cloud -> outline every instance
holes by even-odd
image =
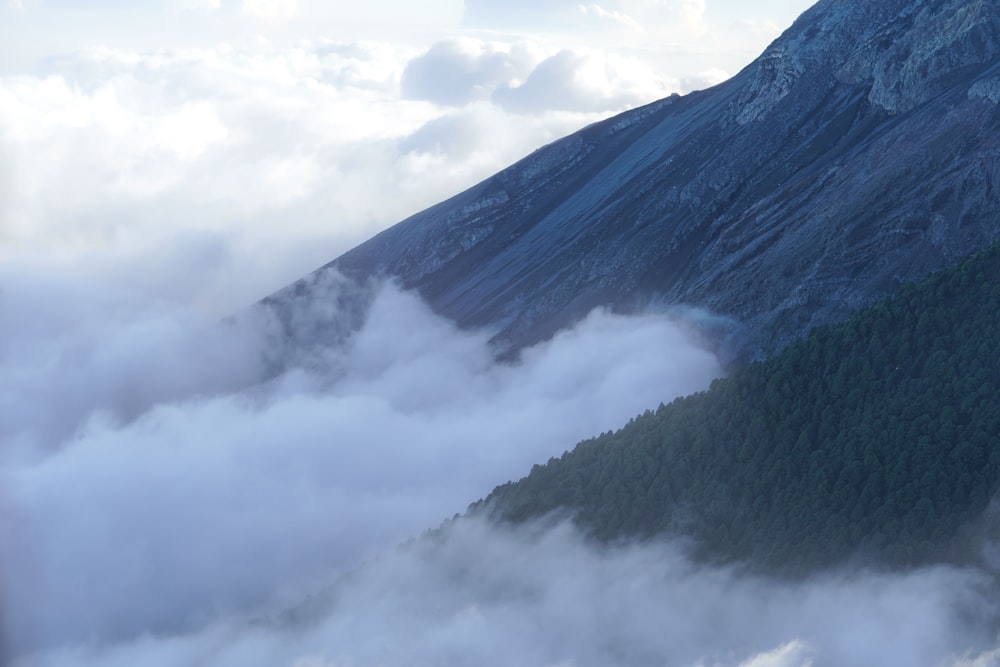
[[[585,15],[593,17],[605,22],[607,28],[625,28],[633,32],[647,32],[657,35],[683,35],[688,38],[704,34],[709,28],[706,22],[706,0],[612,0],[601,4],[579,5]]]
[[[488,99],[491,92],[498,86],[513,80],[522,80],[534,67],[540,58],[537,47],[523,43],[511,46],[495,44],[469,39],[439,41],[424,54],[410,61],[403,72],[401,85],[404,96],[413,99],[421,99],[443,104],[461,106],[477,100]]]
[[[284,18],[288,18],[295,15],[297,6],[297,0],[242,0],[242,9],[244,13],[250,16],[267,19]]]
[[[556,52],[547,52],[536,44],[523,42],[507,45],[466,39],[438,42],[426,53],[410,61],[403,73],[401,85],[404,96],[450,106],[464,106],[473,102],[490,100],[504,110],[521,114],[541,115],[551,111],[602,113],[621,110],[660,98],[671,92],[671,85],[639,60],[592,50],[566,49]]]
[[[643,30],[642,25],[632,17],[619,11],[608,10],[598,4],[592,3],[585,5],[579,5],[580,12],[585,16],[592,16],[603,21],[610,21],[624,28],[638,32]]]
[[[116,291],[99,291],[64,276],[30,275],[24,266],[0,270],[0,364],[8,381],[0,391],[0,439],[6,444],[1,455],[10,455],[18,442],[24,449],[49,451],[67,441],[91,418],[97,416],[115,421],[128,421],[146,412],[153,405],[204,393],[230,392],[262,379],[265,327],[217,325],[215,321],[171,305],[151,303],[125,286]]]
[[[528,351],[517,365],[495,363],[484,332],[463,332],[433,314],[418,298],[388,285],[358,291],[328,273],[326,292],[281,314],[292,333],[290,349],[278,323],[261,312],[220,325],[117,294],[77,288],[67,278],[8,276],[0,306],[0,373],[10,380],[0,390],[0,433],[6,445],[0,460],[4,491],[0,587],[8,638],[22,649],[92,641],[100,643],[197,629],[216,617],[303,594],[331,576],[465,508],[468,503],[586,437],[619,425],[639,411],[705,386],[721,369],[678,323],[663,314],[626,318],[597,311],[574,329]],[[364,319],[354,304],[368,304]]]
[[[1000,663],[1000,648],[991,651],[985,652],[977,655],[971,654],[965,656],[955,663],[954,667],[997,667]]]
[[[174,0],[175,7],[183,11],[214,11],[221,9],[221,0]]]
[[[464,157],[477,150],[488,150],[489,134],[491,127],[489,120],[490,114],[485,110],[463,111],[431,120],[401,143],[401,149],[408,153],[439,155],[451,157]]]
[[[676,0],[668,5],[668,14],[669,18],[684,29],[692,30],[698,32],[703,32],[707,29],[704,22],[706,11],[707,0]],[[654,7],[662,5],[659,1],[651,3]]]
[[[679,87],[682,94],[686,94],[693,91],[706,89],[721,83],[729,78],[728,73],[722,70],[716,69],[712,69],[687,76],[681,79]]]
[[[512,0],[501,4],[485,0],[464,0],[463,25],[479,28],[530,28],[535,30],[556,27],[561,21],[575,16],[578,3],[571,0]]]
[[[284,285],[398,220],[474,184],[536,148],[601,117],[598,109],[641,98],[612,92],[607,105],[587,99],[582,111],[565,104],[528,116],[509,112],[489,101],[495,85],[513,85],[543,57],[528,44],[498,45],[475,41],[449,42],[428,53],[384,43],[320,41],[249,49],[226,46],[141,52],[98,47],[51,62],[43,73],[0,77],[0,168],[4,177],[0,256],[4,263],[35,266],[40,270],[86,276],[86,282],[141,284],[149,296],[226,314]],[[432,66],[470,68],[468,81],[434,90]],[[436,100],[401,99],[401,80],[411,81],[413,96]],[[486,96],[457,109],[440,104]],[[420,82],[416,61],[429,70]]]
[[[757,655],[746,661],[741,663],[739,667],[811,667],[813,661],[808,657],[811,652],[807,644],[798,640],[794,640],[772,651]]]
[[[228,618],[188,634],[144,637],[114,645],[71,648],[38,656],[17,667],[164,665],[170,664],[335,666],[508,665],[595,667],[662,664],[697,667],[866,667],[877,663],[915,667],[966,667],[997,664],[991,618],[973,616],[985,607],[996,612],[996,601],[974,573],[935,568],[901,575],[830,575],[810,582],[786,583],[741,576],[730,570],[701,568],[688,562],[679,548],[669,544],[599,546],[589,543],[565,524],[504,528],[465,519],[443,534],[382,555],[301,604],[281,613]]]
[[[518,113],[536,113],[546,110],[596,111],[616,109],[623,110],[667,95],[671,91],[666,83],[637,60],[610,56],[605,54],[564,50],[540,62],[522,84],[500,87],[494,92],[493,100],[505,109]]]
[[[625,29],[626,33],[647,32],[651,34],[679,34],[692,31],[701,33],[705,31],[706,0],[606,0],[600,3],[584,3],[577,0],[551,0],[533,1],[519,0],[498,5],[487,0],[465,0],[463,21],[467,26],[571,33],[582,29],[618,31]]]

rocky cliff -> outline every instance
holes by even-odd
[[[651,302],[701,307],[730,319],[738,336],[737,355],[746,358],[777,349],[815,325],[840,319],[855,309],[1000,238],[1000,6],[991,0],[820,0],[743,72],[713,89],[669,98],[599,123],[541,149],[484,182],[385,231],[269,300],[277,308],[293,295],[308,298],[310,284],[333,267],[350,277],[394,276],[406,287],[418,289],[437,311],[466,327],[493,327],[500,350],[512,350],[545,337],[599,304],[626,309]]]

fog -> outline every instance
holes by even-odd
[[[444,536],[417,541],[402,549],[390,551],[285,613],[225,618],[191,633],[175,636],[147,635],[109,646],[94,644],[36,655],[15,665],[99,665],[103,666],[174,665],[327,667],[452,665],[605,667],[609,665],[672,665],[696,667],[867,667],[871,665],[982,667],[1000,665],[1000,651],[989,648],[996,621],[995,589],[974,573],[941,568],[901,575],[831,574],[806,583],[789,584],[741,576],[733,570],[697,568],[686,561],[681,550],[666,543],[610,547],[591,545],[566,524],[538,524],[512,529],[466,520],[453,524]]]
[[[354,287],[336,278],[319,282],[318,300],[291,312],[294,346],[285,350],[283,329],[268,312],[248,312],[220,324],[164,304],[157,307],[127,294],[89,289],[64,278],[7,275],[0,310],[0,428],[2,440],[2,605],[9,652],[90,641],[101,644],[140,636],[193,630],[215,617],[266,604],[294,601],[334,575],[460,511],[499,484],[526,474],[532,464],[560,454],[581,439],[618,426],[642,410],[703,387],[721,372],[714,356],[701,349],[691,326],[661,312],[626,318],[597,310],[573,329],[525,352],[518,364],[496,364],[485,332],[465,332],[436,316],[415,296],[388,284]],[[336,330],[337,320],[356,321],[353,306],[340,313],[335,304],[369,303],[362,325],[353,333]],[[287,365],[276,375],[275,359]]]

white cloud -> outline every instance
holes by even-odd
[[[676,0],[668,5],[671,18],[677,21],[682,29],[691,30],[699,34],[703,33],[708,29],[705,24],[706,0]],[[657,1],[656,5],[661,4]]]
[[[582,59],[579,88],[596,94],[574,108],[571,98],[529,117],[508,113],[488,99],[498,85],[518,84],[545,54],[527,42],[508,45],[466,40],[442,43],[441,69],[418,50],[381,43],[303,42],[288,48],[261,43],[254,50],[229,46],[140,52],[98,48],[58,61],[44,74],[0,77],[0,167],[6,192],[0,212],[1,258],[113,282],[125,280],[149,290],[149,295],[224,313],[262,296],[343,252],[384,227],[475,183],[541,145],[599,118],[607,109],[656,96],[648,72],[611,86],[599,64],[589,76]],[[480,101],[455,108],[400,96],[400,81],[424,63],[423,83],[412,84],[416,97]],[[434,90],[435,76],[465,64],[471,67],[468,82]],[[171,271],[169,263],[180,259],[186,266],[180,274]],[[203,248],[191,256],[200,266],[179,256],[195,247]]]
[[[492,97],[496,103],[512,112],[534,114],[549,110],[592,111],[622,110],[663,97],[672,92],[668,82],[658,76],[648,67],[636,59],[618,57],[600,52],[564,50],[539,63],[521,85],[499,86]]]
[[[990,651],[977,654],[968,654],[954,664],[954,667],[996,667],[1000,666],[1000,648]]]
[[[579,5],[580,10],[584,16],[593,16],[601,20],[605,20],[613,22],[625,28],[639,32],[643,30],[643,25],[630,16],[621,12],[608,10],[598,4],[593,3],[586,5]]]
[[[771,651],[757,655],[739,665],[739,667],[810,667],[813,663],[809,656],[811,651],[807,644],[798,640],[794,640]]]
[[[403,95],[413,99],[422,99],[443,104],[459,106],[478,100],[489,99],[490,94],[499,86],[510,82],[523,80],[545,55],[536,45],[528,43],[509,45],[467,39],[449,40],[436,43],[424,54],[410,61],[403,72],[401,83]]]
[[[704,386],[720,372],[717,362],[666,316],[628,318],[597,312],[573,330],[526,352],[518,365],[496,364],[484,333],[461,332],[432,314],[417,298],[388,286],[378,289],[363,327],[343,343],[333,334],[351,311],[321,308],[370,293],[348,291],[339,280],[291,315],[299,334],[292,350],[284,349],[274,321],[251,316],[218,328],[191,315],[151,307],[122,294],[87,291],[66,278],[7,275],[0,307],[0,373],[11,381],[0,388],[0,439],[7,443],[0,459],[5,493],[0,579],[8,633],[22,646],[96,640],[100,642],[197,628],[209,618],[314,589],[317,582],[459,511],[491,489],[588,436],[617,426],[639,411]],[[279,358],[294,367],[265,383]]]
[[[603,29],[617,31],[624,28],[629,32],[647,32],[660,35],[670,34],[692,38],[706,31],[706,0],[605,0],[599,3],[581,3],[577,0],[546,0],[538,1],[520,0],[499,5],[488,0],[466,0],[464,20],[467,24],[479,27],[519,28],[523,30],[552,30],[564,33],[573,33],[585,28],[590,31]]]
[[[878,665],[933,667],[991,665],[989,652],[975,662],[960,657],[967,649],[982,650],[996,641],[988,620],[962,619],[981,605],[997,608],[974,574],[938,568],[901,575],[834,576],[798,583],[771,581],[691,565],[674,546],[663,544],[594,546],[564,525],[507,529],[463,520],[444,535],[381,556],[287,613],[229,618],[178,636],[147,636],[105,647],[73,648],[36,657],[21,667],[205,664],[246,667],[270,665],[330,666],[381,665],[388,667],[436,665],[605,667],[609,665],[679,665],[685,667],[863,667]]]
[[[270,19],[281,18],[288,18],[296,15],[297,5],[297,0],[242,0],[242,8],[245,13],[254,17]]]
[[[559,26],[561,20],[570,19],[577,15],[578,2],[571,0],[509,0],[501,4],[487,0],[465,0],[463,4],[464,11],[462,20],[465,25],[480,28],[517,28],[533,30],[545,30]],[[564,27],[571,24],[563,23]]]
[[[660,98],[672,92],[671,85],[640,60],[588,49],[566,49],[555,52],[533,43],[500,44],[466,39],[438,42],[426,53],[410,61],[404,71],[401,82],[404,96],[452,106],[463,106],[473,102],[491,100],[502,108],[519,113],[542,114],[553,110],[574,112],[605,113],[621,110]]]
[[[438,42],[426,53],[408,62],[401,81],[402,91],[406,97],[455,106],[490,100],[508,111],[538,115],[551,111],[562,111],[607,114],[661,98],[674,90],[673,82],[662,78],[641,60],[590,49],[547,50],[535,43],[500,44],[466,39]]]
[[[692,74],[681,79],[679,87],[679,92],[685,94],[692,91],[705,89],[721,83],[729,78],[728,73],[722,70],[716,69],[709,70]]]
[[[494,114],[487,108],[480,107],[472,109],[464,109],[430,121],[404,140],[401,145],[401,149],[409,154],[415,155],[452,158],[461,158],[477,151],[489,152],[488,139],[491,128],[491,118]]]
[[[221,0],[174,0],[177,9],[184,11],[214,11],[221,9]]]

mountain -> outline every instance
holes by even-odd
[[[490,327],[501,354],[541,340],[601,304],[625,311],[651,303],[702,307],[730,321],[728,354],[749,360],[779,349],[817,325],[838,320],[915,279],[989,245],[1000,236],[1000,7],[990,0],[822,0],[804,14],[754,62],[732,79],[709,90],[674,96],[596,124],[541,149],[485,181],[390,228],[266,301],[281,312],[291,301],[323,298],[313,286],[333,269],[360,282],[375,276],[394,276],[404,287],[417,289],[436,311],[465,327]]]
[[[470,509],[516,523],[557,511],[568,513],[591,534],[604,541],[672,533],[694,538],[699,555],[716,560],[736,559],[770,572],[804,573],[863,557],[866,565],[907,567],[945,560],[1000,571],[995,547],[1000,541],[1000,514],[986,511],[1000,488],[1000,407],[1000,365],[995,349],[1000,322],[1000,244],[860,311],[843,323],[818,328],[768,360],[754,363],[713,384],[708,391],[680,399],[638,417],[618,431],[580,443],[573,451],[534,468],[525,479],[502,486]]]

